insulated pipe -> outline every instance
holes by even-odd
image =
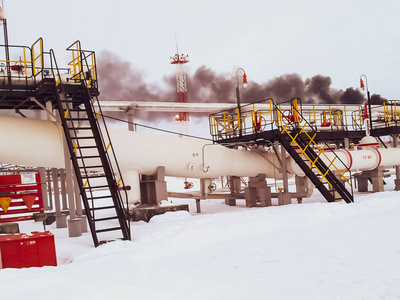
[[[342,172],[346,170],[346,167],[352,171],[359,171],[372,170],[380,166],[385,167],[390,167],[400,165],[400,148],[368,148],[360,150],[350,150],[341,149],[334,152],[325,152],[319,156],[324,162],[328,166],[333,162],[330,168],[333,171],[337,169]],[[304,174],[300,168],[292,158],[288,156],[288,172],[300,176],[304,176]]]
[[[274,168],[276,158],[274,153],[260,153],[256,151],[249,151],[244,148],[240,149],[231,149],[199,139],[170,135],[128,131],[126,130],[109,128],[111,138],[121,170],[126,185],[132,185],[129,197],[140,198],[139,175],[154,175],[158,166],[165,166],[165,175],[179,177],[200,178],[213,178],[227,175],[243,177],[266,174],[266,177],[280,179],[282,175]],[[4,146],[0,148],[0,163],[7,163],[42,167],[65,168],[63,141],[63,134],[61,125],[55,122],[22,118],[0,116],[0,136]]]
[[[55,122],[23,118],[0,116],[0,138],[2,145],[0,148],[0,163],[5,163],[29,166],[57,168],[65,168],[64,158],[63,137],[63,130],[61,125]]]
[[[230,149],[221,145],[211,143],[200,139],[178,136],[121,130],[108,128],[109,130],[118,161],[122,170],[130,170],[135,169],[139,174],[154,175],[158,166],[165,166],[165,176],[197,178],[213,178],[227,175],[243,177],[252,176],[256,176],[261,173],[266,175],[267,178],[281,177],[270,162],[275,160],[275,154],[271,153],[264,153],[261,155],[257,152],[244,149]]]

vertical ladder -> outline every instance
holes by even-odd
[[[11,88],[11,72],[10,63],[9,50],[8,31],[7,26],[7,22],[5,18],[3,20],[4,38],[5,47],[6,65],[6,70],[7,74],[8,84]]]
[[[99,124],[99,118],[103,118],[98,101],[97,96],[92,96],[90,92],[82,68],[77,76],[73,79],[75,91],[66,93],[61,78],[53,52],[51,56],[54,61],[53,72],[55,76],[55,86],[54,90],[56,101],[75,173],[79,186],[93,240],[96,247],[100,244],[116,239],[131,240],[129,215],[127,203],[123,202],[120,186],[124,189],[122,177],[117,178],[120,172],[108,133],[107,128],[103,128],[104,135]],[[93,102],[97,102],[95,107]]]
[[[335,167],[334,160],[338,159],[337,155],[333,160],[329,160],[324,153],[325,147],[321,148],[313,141],[317,133],[313,130],[311,125],[306,122],[300,112],[296,110],[298,116],[298,120],[292,121],[287,118],[286,125],[281,124],[278,134],[278,139],[281,144],[315,186],[318,189],[328,202],[333,202],[342,199],[347,203],[354,202],[352,193],[343,185],[347,182],[351,186],[350,182],[348,182],[344,175],[345,172],[341,172]],[[341,177],[337,178],[333,171],[329,168],[335,168]],[[283,116],[278,107],[275,107],[279,115]],[[327,166],[322,157],[329,161],[329,166]],[[313,147],[317,148],[319,152],[318,154],[314,151]]]

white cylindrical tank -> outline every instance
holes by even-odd
[[[255,151],[249,151],[245,149],[230,149],[204,140],[188,137],[130,131],[110,128],[109,130],[114,149],[115,149],[118,161],[122,170],[135,168],[141,174],[145,174],[150,175],[155,173],[158,166],[165,166],[165,175],[169,176],[199,178],[212,178],[226,175],[239,176],[256,176],[261,173],[266,174],[268,178],[275,177],[281,177],[269,161],[275,161],[275,154],[271,153],[265,153],[261,155]],[[267,156],[266,160],[263,155]]]
[[[349,151],[344,149],[336,150],[335,153],[328,151],[320,155],[321,158],[328,167],[333,162],[330,168],[333,171],[337,169],[344,172],[347,167],[351,171],[359,171],[372,170],[380,166],[385,167],[390,167],[400,165],[400,148],[367,148],[359,150],[353,150]],[[292,158],[288,156],[287,164],[289,173],[304,176],[304,174],[300,168]]]
[[[0,116],[0,129],[1,145],[0,152],[0,163],[40,167],[65,168],[63,152],[64,154],[63,141],[63,130],[60,124],[54,122],[21,118]]]

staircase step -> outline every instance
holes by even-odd
[[[73,121],[89,121],[89,119],[87,118],[79,118],[72,117],[68,118],[68,120]]]
[[[79,146],[78,149],[95,149],[98,147],[96,146]]]
[[[90,139],[94,139],[94,136],[75,136],[70,138],[76,140],[83,139],[81,140],[87,139],[85,140]],[[77,127],[76,130],[79,130]]]
[[[112,198],[112,197],[111,193],[110,195],[102,196],[98,196],[87,198],[90,200],[105,199],[109,198],[108,199]]]
[[[96,165],[94,166],[81,166],[78,168],[82,170],[85,169],[90,169],[99,168],[103,168],[103,165]]]
[[[115,209],[115,206],[103,206],[99,207],[95,207],[89,209],[92,211],[104,210],[109,209]]]
[[[112,220],[118,219],[118,216],[112,216],[108,217],[105,217],[93,219],[94,222],[98,222]]]
[[[100,158],[100,156],[98,155],[92,155],[90,156],[76,156],[77,159],[87,159]]]
[[[85,175],[80,176],[84,179],[89,179],[102,178],[106,178],[106,176],[104,175],[92,175],[94,176],[89,175],[87,176]]]
[[[96,189],[105,188],[109,188],[109,185],[103,185],[99,186],[90,186],[92,187],[86,186],[85,189],[93,189],[91,190]]]
[[[121,230],[123,228],[119,227],[113,227],[111,228],[99,229],[94,232],[99,233],[111,231]]]
[[[73,127],[75,128],[69,128],[69,130],[92,130],[92,127],[75,127],[77,128]]]

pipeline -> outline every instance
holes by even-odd
[[[267,178],[282,179],[282,173],[277,170],[278,160],[274,153],[265,152],[261,154],[255,150],[249,150],[243,147],[239,149],[231,149],[217,144],[211,145],[206,141],[194,138],[141,132],[134,132],[121,129],[109,129],[111,137],[125,183],[132,186],[129,197],[135,201],[140,197],[139,176],[155,174],[158,166],[165,166],[165,176],[196,178],[205,179],[228,175],[242,177],[250,177],[265,173]],[[8,163],[28,166],[61,168],[65,167],[62,129],[60,124],[48,121],[0,116],[0,135],[2,143],[0,150],[0,163]],[[337,150],[333,153],[328,151],[320,156],[328,166],[333,159],[335,165],[332,170],[338,169],[343,172],[347,167],[352,171],[372,170],[380,166],[389,167],[400,165],[400,148],[371,148],[359,150]],[[287,172],[291,175],[305,176],[302,171],[291,157],[287,157]],[[335,153],[340,159],[335,160]]]

